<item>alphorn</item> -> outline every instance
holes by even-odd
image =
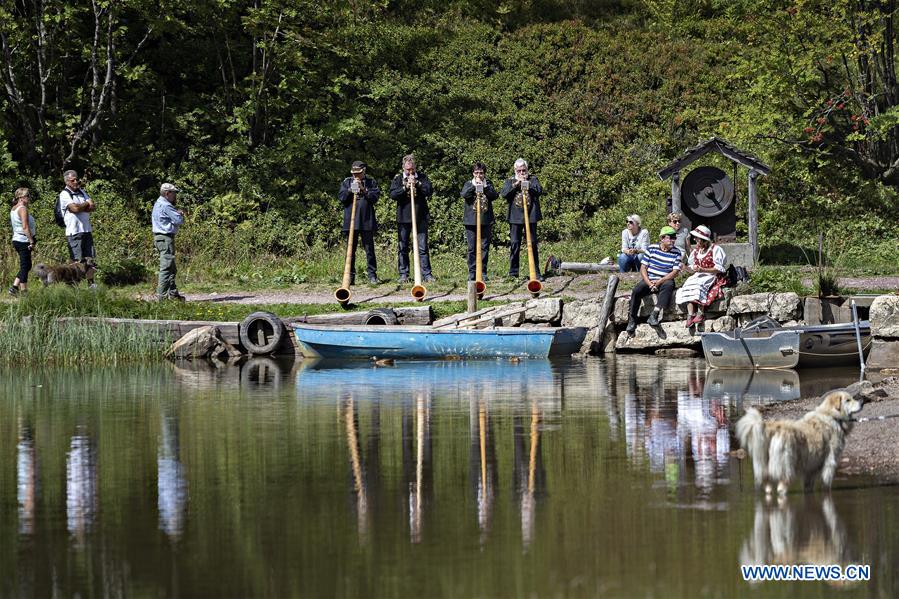
[[[522,198],[522,204],[524,215],[525,232],[529,266],[529,279],[527,285],[527,290],[531,293],[533,297],[537,297],[542,289],[542,284],[537,278],[532,238],[529,221],[528,198],[529,180],[522,180],[520,183]]]
[[[413,255],[413,268],[414,284],[411,290],[412,297],[417,301],[423,301],[427,292],[426,288],[422,284],[418,241],[417,232],[417,224],[415,202],[415,181],[414,178],[410,181],[409,189],[412,225]]]
[[[486,285],[483,279],[483,268],[481,244],[482,244],[481,231],[481,211],[483,198],[484,184],[480,182],[475,184],[476,198],[475,202],[476,222],[476,272],[475,287],[478,299],[482,299],[486,289]]]
[[[348,242],[343,275],[342,286],[334,291],[334,296],[341,306],[346,306],[352,295],[350,289],[353,265],[353,247],[355,228],[356,204],[358,194],[360,190],[359,182],[354,178],[351,184],[351,189],[353,193],[353,198],[349,228]]]

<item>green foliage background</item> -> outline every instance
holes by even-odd
[[[182,3],[130,0],[111,3],[49,1],[0,10],[0,29],[13,52],[4,57],[6,93],[0,96],[0,183],[8,195],[21,184],[35,188],[41,259],[61,259],[66,255],[62,231],[52,225],[51,208],[64,167],[86,172],[86,187],[99,203],[94,219],[101,264],[128,270],[135,260],[153,267],[149,215],[160,181],[173,181],[186,190],[181,200],[190,218],[178,241],[182,264],[217,281],[253,268],[276,269],[287,283],[318,276],[302,265],[343,251],[336,191],[352,160],[363,159],[385,191],[404,154],[414,152],[435,185],[431,230],[433,253],[462,255],[462,203],[458,195],[473,160],[483,160],[496,183],[509,175],[515,157],[526,157],[546,188],[541,240],[587,260],[615,254],[625,213],[640,212],[650,230],[662,225],[668,186],[654,172],[698,141],[717,135],[761,157],[774,171],[761,181],[760,235],[766,262],[804,262],[819,231],[838,231],[846,262],[893,269],[899,217],[895,187],[888,177],[859,166],[859,144],[874,144],[894,127],[889,110],[859,129],[863,109],[845,98],[837,67],[850,72],[859,52],[848,25],[861,9],[854,3],[668,0],[620,1],[411,2],[382,0],[344,2],[198,0]],[[395,238],[391,200],[385,197],[378,206],[380,250],[389,256]],[[745,233],[745,170],[737,178],[739,230]],[[498,226],[495,243],[507,243],[507,228]],[[6,247],[6,271],[12,268],[13,251]],[[730,163],[711,160],[731,173]],[[852,134],[837,134],[851,124]]]

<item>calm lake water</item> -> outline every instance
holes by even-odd
[[[896,597],[899,587],[899,489],[840,475],[832,495],[792,495],[782,504],[765,505],[753,492],[750,464],[729,455],[736,448],[732,427],[745,402],[769,402],[816,394],[853,381],[857,372],[791,373],[707,373],[701,361],[618,356],[614,360],[562,361],[402,363],[386,368],[280,364],[265,358],[227,369],[156,364],[131,368],[45,371],[28,374],[0,373],[0,596],[480,596],[832,596],[835,586],[821,582],[744,583],[739,565],[753,563],[871,564],[871,581],[839,586],[840,596]]]

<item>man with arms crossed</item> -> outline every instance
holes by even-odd
[[[95,258],[95,253],[90,220],[90,213],[95,210],[95,204],[86,192],[80,186],[77,171],[68,169],[64,174],[65,187],[60,193],[58,199],[60,209],[63,214],[67,242],[71,259],[76,262],[93,262]],[[90,288],[95,288],[93,277],[93,269],[88,271],[88,283]]]

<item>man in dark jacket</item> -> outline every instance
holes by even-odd
[[[409,191],[414,186],[416,229],[421,271],[423,282],[435,281],[431,269],[428,245],[428,200],[433,192],[431,183],[424,173],[418,172],[414,156],[410,154],[403,158],[402,172],[393,179],[389,190],[390,195],[397,203],[396,215],[398,230],[398,260],[399,282],[404,283],[408,281],[410,269],[409,262],[410,241],[412,229],[412,213],[411,200]]]
[[[479,161],[473,164],[473,177],[463,185],[461,195],[465,202],[463,221],[467,243],[468,281],[476,281],[476,226],[477,218],[476,211],[480,208],[482,275],[486,280],[486,275],[492,231],[494,220],[493,200],[497,198],[498,194],[490,181],[486,177],[486,166]]]
[[[528,181],[530,187],[527,191],[528,201],[528,213],[533,250],[535,271],[538,280],[543,281],[543,276],[540,274],[537,237],[537,223],[542,217],[538,198],[542,195],[542,188],[536,176],[529,175],[527,162],[520,158],[514,162],[515,176],[506,180],[500,194],[508,203],[508,212],[507,217],[510,224],[510,256],[509,277],[518,278],[519,274],[519,256],[522,242],[525,238],[524,223],[524,213],[521,186],[521,181]]]
[[[345,236],[349,236],[350,221],[355,189],[356,205],[351,260],[351,284],[355,283],[355,255],[360,237],[366,256],[367,268],[367,274],[370,284],[378,284],[374,237],[377,226],[374,206],[380,194],[377,182],[365,174],[366,165],[360,161],[354,161],[351,167],[351,176],[343,180],[338,195],[344,211],[343,230]]]

